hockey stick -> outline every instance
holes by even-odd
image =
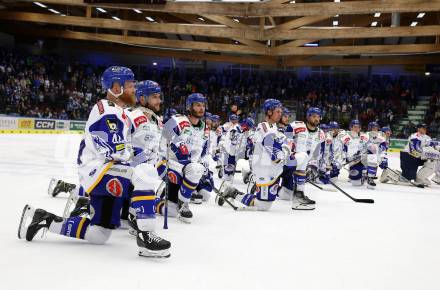
[[[164,220],[163,229],[168,229],[168,202],[169,186],[168,173],[169,165],[168,167],[169,156],[168,143],[166,148],[167,152],[167,159],[165,173],[165,180],[164,178],[165,184],[165,195],[164,214]]]
[[[355,198],[353,197],[343,190],[330,180],[329,179],[329,183],[332,185],[342,193],[348,197],[352,200],[356,202],[365,203],[374,203],[374,200],[372,199],[361,199]]]
[[[227,199],[222,197],[222,196],[218,189],[216,189],[213,185],[213,189],[215,193],[219,196],[229,205],[235,210],[233,211],[237,211],[238,209],[238,207],[234,205]]]
[[[389,170],[400,177],[401,178],[406,182],[416,187],[420,188],[424,188],[425,186],[422,184],[416,183],[407,179],[401,174],[398,172],[394,170],[389,167],[386,168]]]
[[[307,180],[308,183],[323,191],[337,192],[336,191],[338,190],[331,188],[325,188],[320,186],[313,182],[309,180]]]

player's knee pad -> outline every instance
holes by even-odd
[[[133,169],[132,179],[132,183],[134,187],[134,190],[150,190],[154,189],[155,182],[158,178],[158,174],[154,166],[150,164],[146,163],[142,163],[137,166]]]
[[[131,199],[131,207],[136,213],[136,217],[138,228],[142,231],[153,231],[155,226],[155,207],[156,199],[154,191],[150,190],[151,191],[144,191],[134,190]]]
[[[90,226],[87,230],[87,231],[85,235],[85,240],[93,244],[104,244],[107,242],[111,235],[111,230],[100,226]]]
[[[180,193],[179,197],[182,201],[187,202],[190,200],[193,191],[195,190],[199,183],[202,176],[205,171],[205,167],[202,164],[198,163],[192,163],[194,162],[187,164],[183,169],[183,179],[182,184],[180,189]]]
[[[296,165],[296,169],[299,170],[306,170],[308,161],[308,156],[306,152],[297,152],[296,154],[295,152]]]
[[[274,201],[276,198],[278,190],[278,184],[276,183],[275,183],[267,185],[257,184],[256,192],[257,200],[272,201]]]
[[[258,199],[258,197],[255,201],[255,205],[259,211],[266,211],[270,209],[272,205],[273,201],[261,200]]]
[[[291,200],[293,195],[293,190],[287,188],[283,186],[282,186],[278,192],[278,195],[279,199],[284,200]]]
[[[224,172],[223,179],[226,181],[232,181],[234,177],[235,169],[235,164],[228,164],[223,166],[223,174]]]

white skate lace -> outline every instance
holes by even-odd
[[[159,242],[163,239],[161,238],[160,237],[156,235],[157,234],[153,232],[149,232],[148,235],[150,241]]]

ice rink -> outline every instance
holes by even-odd
[[[66,194],[54,199],[47,195],[47,187],[51,176],[77,182],[75,164],[80,135],[4,135],[0,136],[0,178],[2,186],[2,197],[0,237],[1,267],[0,289],[8,290],[15,289],[95,289],[145,289],[154,290],[173,289],[204,290],[249,289],[253,290],[288,289],[351,289],[418,289],[440,289],[440,185],[424,189],[379,183],[376,190],[352,188],[344,177],[340,187],[357,197],[374,199],[376,204],[357,204],[338,192],[322,192],[307,184],[308,196],[317,201],[316,211],[293,212],[288,201],[276,201],[270,212],[235,212],[226,205],[218,208],[212,199],[208,204],[190,206],[195,216],[191,225],[170,219],[168,231],[162,230],[162,217],[158,218],[158,233],[172,242],[171,259],[151,259],[138,257],[135,239],[124,230],[116,230],[107,245],[102,246],[90,245],[85,242],[54,235],[49,232],[43,240],[38,236],[31,243],[17,239],[17,229],[23,206],[27,203],[61,215],[66,201]],[[391,168],[399,168],[398,155],[392,154],[390,164]]]

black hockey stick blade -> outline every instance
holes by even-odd
[[[355,198],[353,197],[338,186],[334,183],[331,181],[328,182],[332,185],[342,193],[351,199],[356,202],[363,203],[374,203],[374,200],[372,199],[361,199]]]

